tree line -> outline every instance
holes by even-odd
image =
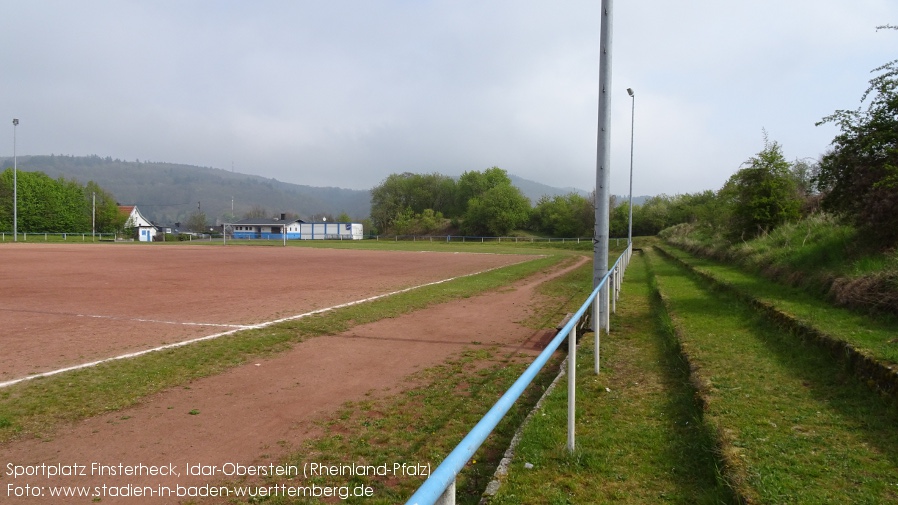
[[[110,233],[122,230],[127,218],[119,212],[117,203],[111,194],[92,181],[84,185],[76,181],[62,178],[54,179],[41,172],[31,172],[19,171],[15,175],[11,167],[0,173],[0,229],[11,232],[13,228],[14,212],[14,178],[17,184],[17,231],[29,233],[43,232],[52,233],[90,233],[95,217],[96,231],[102,233]],[[94,196],[96,203],[94,216]]]
[[[482,171],[466,171],[457,179],[437,173],[427,174],[404,173],[391,175],[372,190],[371,222],[375,233],[392,234],[428,234],[453,229],[463,234],[481,236],[504,236],[515,230],[523,229],[554,236],[591,236],[594,208],[591,200],[576,194],[541,198],[534,209],[527,197],[512,183],[506,171],[496,166]]]

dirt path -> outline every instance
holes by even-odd
[[[536,353],[545,345],[547,330],[536,331],[519,324],[529,316],[540,283],[571,270],[588,260],[582,257],[574,264],[535,276],[504,289],[435,306],[399,317],[359,326],[343,334],[313,338],[295,346],[292,350],[150,397],[136,407],[89,419],[63,429],[50,439],[20,441],[1,447],[0,496],[8,496],[11,486],[37,485],[46,496],[42,498],[11,498],[10,503],[46,503],[50,486],[83,486],[102,493],[102,486],[151,486],[157,493],[162,487],[191,486],[220,481],[223,477],[186,476],[186,466],[198,464],[225,469],[229,463],[244,465],[268,464],[274,458],[318,433],[315,422],[333,414],[344,402],[400,392],[409,385],[403,378],[418,370],[435,365],[474,342],[507,347],[510,351]],[[112,465],[117,474],[126,469],[118,465],[175,468],[177,476],[91,476],[92,464]],[[45,475],[47,467],[85,465],[84,475],[53,477],[10,478],[7,464],[27,465]],[[184,498],[108,497],[109,488],[101,503],[177,503]],[[93,497],[73,499],[52,499],[54,503],[92,503]]]

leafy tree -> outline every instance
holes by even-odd
[[[510,230],[526,225],[530,218],[530,201],[512,183],[505,170],[497,167],[491,167],[483,172],[473,171],[465,172],[459,179],[457,186],[457,204],[465,209],[461,227],[464,234],[505,236]]]
[[[33,172],[19,171],[17,175],[17,190],[18,230],[25,232],[47,232],[54,233],[90,231],[90,206],[84,195],[82,186],[74,180],[54,179],[41,172]],[[13,169],[7,169],[0,177],[0,192],[5,196],[0,215],[3,228],[11,230],[13,218]]]
[[[609,218],[609,231],[610,237],[619,238],[627,236],[629,228],[629,199],[623,199],[618,203],[616,196],[612,195],[609,207],[610,211]],[[638,206],[634,208],[640,208]]]
[[[85,200],[91,205],[91,212],[93,212],[94,196],[96,200],[96,212],[95,216],[96,231],[100,233],[111,233],[122,230],[128,217],[118,211],[118,205],[112,194],[103,189],[95,181],[89,181],[85,186],[83,191]]]
[[[207,218],[205,213],[198,209],[193,211],[189,217],[186,224],[188,230],[198,233],[205,233],[207,226]]]
[[[489,190],[495,187],[502,186],[512,186],[511,181],[506,171],[498,167],[492,167],[482,172],[476,171],[467,171],[460,176],[457,185],[456,202],[456,206],[463,211],[467,209],[470,200],[481,196]]]
[[[872,70],[878,72],[861,98],[861,103],[870,100],[866,110],[838,110],[817,124],[835,123],[842,132],[832,141],[832,149],[821,160],[818,174],[814,179],[817,189],[823,193],[823,205],[825,209],[843,213],[853,219],[858,225],[876,231],[876,235],[887,243],[895,243],[898,239],[898,59]],[[898,29],[892,25],[879,28]]]
[[[393,224],[393,231],[397,234],[401,235],[412,234],[425,234],[430,233],[442,227],[444,220],[443,214],[426,208],[422,213],[414,213],[411,208],[407,208],[397,216]]]
[[[664,228],[678,224],[700,222],[717,227],[724,227],[730,225],[731,208],[719,192],[711,190],[696,193],[680,194],[669,198],[669,209]]]
[[[504,185],[498,185],[487,190],[481,195],[469,200],[462,227],[465,233],[475,235],[503,236],[512,230],[526,224],[529,220],[530,202],[521,192],[521,191],[509,183]]]
[[[746,167],[739,170],[726,182],[720,193],[732,206],[732,216],[731,235],[738,236],[748,234],[755,236],[768,232],[781,223],[799,218],[800,201],[797,194],[796,184],[790,172],[790,164],[785,160],[780,145],[776,142],[769,142],[765,132],[764,149],[745,162]]]
[[[594,210],[591,202],[586,198],[575,193],[570,193],[566,195],[550,197],[544,196],[539,199],[531,215],[531,228],[537,232],[558,237],[576,237],[591,236],[594,226]]]
[[[807,159],[797,159],[791,164],[790,173],[796,185],[797,192],[801,197],[805,198],[815,195],[815,189],[813,181],[816,174],[819,173],[819,165],[815,160]]]
[[[397,218],[410,210],[412,215],[423,213],[426,209],[454,216],[459,215],[461,211],[456,205],[456,183],[452,178],[439,174],[416,174],[407,172],[400,174],[392,174],[379,185],[371,190],[371,217],[377,227],[382,230],[390,230]]]

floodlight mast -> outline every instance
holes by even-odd
[[[611,87],[612,0],[602,0],[600,47],[598,127],[596,180],[593,283],[593,288],[597,287],[608,271],[610,198],[610,98],[608,94]],[[605,299],[598,304],[603,308]]]
[[[632,233],[633,211],[632,207],[633,183],[633,170],[634,148],[635,116],[635,93],[632,88],[627,88],[627,92],[631,98],[631,144],[630,163],[629,186],[629,201],[628,205],[629,209],[628,226],[628,245],[632,244]]]
[[[14,205],[13,228],[13,232],[14,242],[17,242],[17,165],[16,142],[16,133],[19,122],[18,118],[13,118],[12,123],[14,127]]]

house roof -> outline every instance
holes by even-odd
[[[299,219],[287,220],[281,220],[269,218],[249,218],[238,221],[228,224],[235,225],[258,225],[262,226],[279,225],[287,225],[303,221]]]
[[[119,212],[127,216],[131,226],[146,227],[155,227],[155,225],[143,216],[137,208],[136,206],[120,206],[118,208]]]

